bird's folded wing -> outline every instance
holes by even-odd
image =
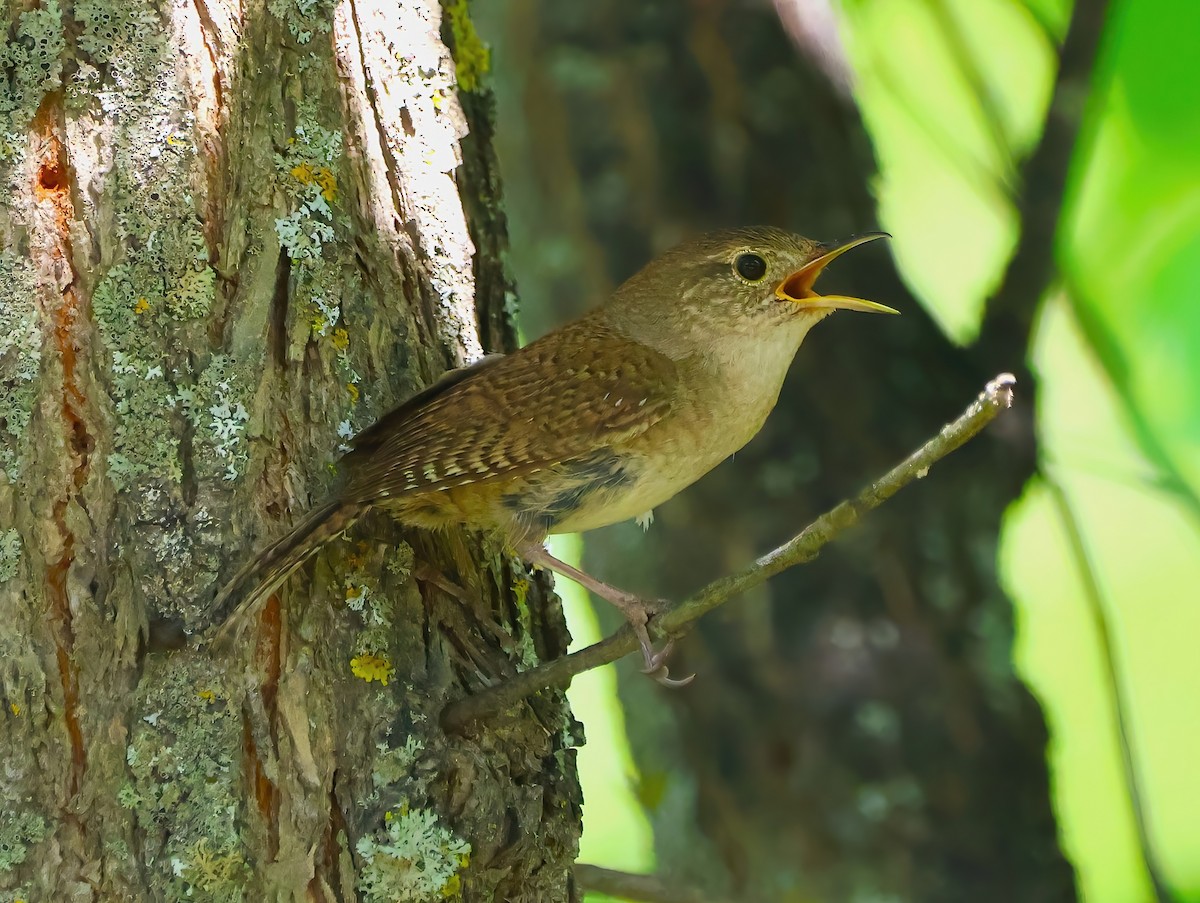
[[[566,327],[545,339],[446,381],[445,387],[424,395],[417,404],[406,403],[357,438],[351,456],[346,497],[367,500],[448,488],[528,473],[620,444],[647,430],[670,411],[678,380],[675,362],[653,349],[610,332],[593,322],[586,328]]]

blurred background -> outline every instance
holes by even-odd
[[[648,594],[678,597],[753,560],[878,474],[963,409],[996,372],[1016,372],[1018,408],[811,562],[707,617],[680,646],[672,672],[698,672],[694,686],[672,694],[620,667],[582,676],[571,690],[589,742],[579,755],[586,795],[583,861],[634,871],[659,871],[676,888],[701,887],[715,899],[875,902],[1200,901],[1200,322],[1200,3],[1190,0],[638,0],[479,0],[473,14],[491,47],[497,133],[524,336],[531,339],[596,302],[658,251],[704,229],[769,222],[827,241],[879,226],[895,237],[842,258],[821,284],[899,307],[902,318],[836,316],[809,335],[767,428],[747,449],[659,511],[648,533],[626,524],[560,544],[599,576]],[[577,644],[614,626],[564,583]]]

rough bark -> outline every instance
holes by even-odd
[[[566,900],[578,833],[579,797],[571,748],[578,733],[560,694],[546,694],[475,737],[445,737],[435,717],[444,701],[565,648],[561,611],[512,560],[464,535],[430,537],[373,518],[322,555],[265,608],[250,646],[221,661],[193,645],[216,588],[255,549],[323,497],[347,437],[449,366],[512,343],[488,108],[477,79],[488,63],[462,3],[304,0],[43,1],[6,6],[0,127],[0,439],[0,900]],[[447,580],[466,588],[460,599],[437,588]]]
[[[837,315],[810,335],[763,435],[735,458],[661,510],[646,536],[631,525],[588,536],[590,571],[630,589],[674,598],[741,566],[858,486],[955,413],[958,403],[997,368],[1019,376],[1017,414],[870,518],[852,538],[705,621],[683,643],[672,672],[700,674],[692,688],[668,695],[636,675],[624,685],[629,729],[663,869],[688,881],[764,900],[1060,901],[1074,899],[1073,874],[1057,845],[1044,756],[1046,729],[1035,701],[1011,671],[1012,610],[994,574],[996,540],[1005,509],[1019,494],[1037,459],[1031,420],[1033,383],[1022,359],[1025,346],[983,335],[974,349],[954,348],[930,321],[877,246],[840,261],[822,284],[902,308],[898,319]],[[516,249],[538,249],[517,261],[528,301],[552,301],[554,313],[592,301],[677,236],[707,228],[766,221],[829,240],[875,227],[873,155],[858,112],[830,80],[789,46],[770,7],[728,3],[654,4],[617,0],[580,5],[513,0],[496,26],[502,107],[501,154],[506,163]]]

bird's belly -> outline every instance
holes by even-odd
[[[578,507],[556,519],[550,529],[552,533],[583,532],[638,517],[665,502],[695,482],[744,445],[760,428],[764,417],[752,417],[745,424],[726,422],[723,428],[697,421],[690,429],[676,429],[668,442],[647,433],[647,441],[634,443],[627,452],[624,471],[629,477],[624,481],[598,487],[581,497]]]
[[[555,533],[583,532],[638,517],[666,501],[696,480],[690,472],[659,470],[652,468],[627,485],[613,489],[598,489],[589,494],[576,509],[563,515],[551,525],[550,532]]]

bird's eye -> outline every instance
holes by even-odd
[[[750,282],[758,282],[765,277],[767,270],[767,264],[761,256],[753,253],[742,253],[734,260],[734,267],[739,276]]]

